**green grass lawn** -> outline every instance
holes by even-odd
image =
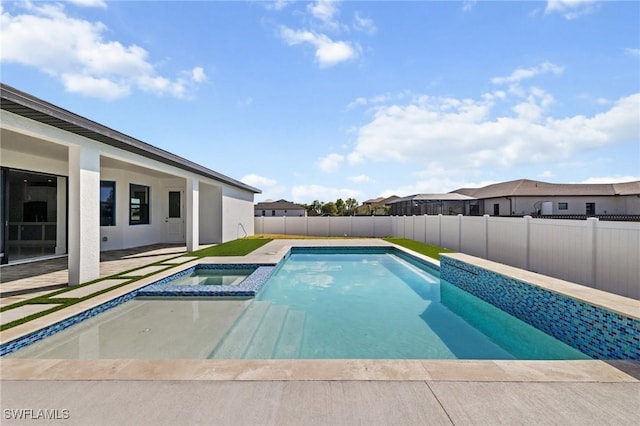
[[[195,251],[187,254],[190,256],[204,257],[211,256],[244,256],[261,247],[271,241],[271,238],[247,238],[245,239],[240,239],[231,241],[211,247]]]
[[[439,260],[440,258],[440,253],[452,253],[455,251],[444,248],[424,243],[409,239],[403,238],[384,238],[385,241],[402,246],[409,249],[429,257]]]

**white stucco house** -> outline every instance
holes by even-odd
[[[79,284],[99,277],[99,259],[101,251],[128,248],[159,243],[185,243],[189,252],[197,249],[200,244],[222,242],[254,234],[254,196],[260,190],[61,108],[4,84],[0,84],[0,180],[1,195],[0,261],[4,264],[27,258],[68,254],[69,284]]]

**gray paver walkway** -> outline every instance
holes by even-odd
[[[640,388],[638,383],[496,383],[409,381],[257,381],[253,382],[219,381],[3,381],[2,406],[4,410],[26,408],[67,410],[68,419],[60,421],[66,425],[126,425],[181,425],[196,424],[229,425],[496,425],[635,425],[640,423],[640,409],[637,404]],[[3,425],[25,424],[11,419],[4,416]]]
[[[0,268],[0,306],[5,306],[9,304],[39,296],[66,287],[68,283],[68,268],[67,257],[51,259],[13,265],[7,265]],[[186,253],[186,247],[181,245],[156,244],[136,248],[103,252],[100,257],[100,277],[105,277],[138,267],[171,258]]]

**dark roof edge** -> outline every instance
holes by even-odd
[[[39,122],[37,115],[41,114],[67,123],[83,131],[82,133],[67,129],[63,129],[114,147],[147,157],[166,164],[188,171],[255,193],[263,192],[256,188],[200,165],[184,158],[122,133],[33,96],[0,82],[0,97],[2,101],[6,100],[30,109],[39,114],[29,114],[28,118]],[[0,108],[10,110],[4,106],[4,102],[0,102]],[[92,138],[89,134],[94,134],[100,138]]]

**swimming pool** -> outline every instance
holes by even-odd
[[[586,355],[439,278],[438,271],[416,262],[385,251],[297,249],[278,268],[265,287],[211,354],[211,358],[235,358],[372,359],[589,359]]]
[[[160,300],[131,300],[14,353],[10,357],[41,358],[210,358],[240,359],[284,358],[441,359],[587,359],[586,355],[447,282],[440,280],[438,271],[411,257],[393,250],[379,248],[357,249],[293,249],[253,300],[185,300],[173,298]],[[148,287],[168,285],[163,281]]]

